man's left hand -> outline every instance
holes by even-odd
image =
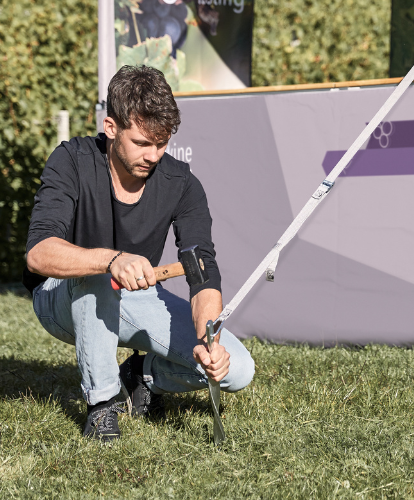
[[[213,342],[212,349],[210,353],[206,344],[201,344],[194,347],[193,354],[196,361],[202,366],[209,378],[217,382],[221,381],[229,372],[230,360],[230,355],[223,346],[216,342]]]
[[[226,350],[224,346],[219,344],[220,334],[215,337],[211,350],[209,353],[206,336],[206,327],[207,321],[212,320],[218,317],[222,310],[222,300],[221,293],[214,289],[204,289],[194,296],[191,301],[193,319],[199,344],[194,347],[193,352],[194,359],[202,366],[209,378],[218,382],[222,380],[229,372],[230,360],[230,355]]]

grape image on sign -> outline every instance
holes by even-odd
[[[176,50],[181,47],[186,39],[188,29],[186,21],[188,14],[187,4],[192,4],[199,19],[198,23],[208,25],[210,34],[214,36],[217,32],[217,27],[219,20],[219,13],[208,5],[201,4],[196,0],[117,0],[115,4],[116,8],[116,16],[118,23],[117,32],[117,48],[121,45],[132,47],[148,38],[160,38],[167,35],[171,38],[172,46],[172,56],[176,58]]]
[[[186,38],[187,30],[187,25],[185,21],[187,14],[187,8],[184,3],[174,4],[150,0],[143,0],[140,4],[140,9],[143,13],[137,17],[139,27],[142,27],[146,38],[159,38],[165,35],[170,36],[173,48],[173,58],[175,55],[176,49],[181,47]]]

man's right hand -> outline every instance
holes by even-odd
[[[128,290],[131,291],[143,289],[147,289],[156,284],[156,277],[153,268],[148,260],[144,257],[137,255],[126,253],[122,253],[111,263],[110,271],[113,277]]]
[[[114,250],[104,248],[84,249],[57,237],[50,237],[40,242],[29,251],[27,257],[27,264],[29,271],[48,277],[61,278],[73,278],[107,273],[108,265],[118,252]],[[148,260],[141,256],[122,252],[111,264],[110,271],[114,278],[130,291],[147,288],[156,284],[156,278],[153,268]],[[137,278],[141,278],[137,283]]]

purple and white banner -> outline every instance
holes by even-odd
[[[239,337],[255,336],[277,342],[294,341],[318,344],[386,342],[392,344],[412,344],[414,340],[414,132],[414,89],[410,88],[339,178],[331,192],[289,245],[282,252],[273,283],[261,280],[244,300],[225,325]],[[202,182],[206,190],[213,219],[213,236],[223,280],[224,303],[228,303],[251,273],[276,242],[315,190],[392,92],[393,87],[365,88],[177,99],[183,116],[179,132],[170,140],[169,153],[189,163],[193,172]],[[182,278],[166,282],[166,288],[187,298],[189,289]],[[162,264],[176,260],[176,249],[170,236]]]

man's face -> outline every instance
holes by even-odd
[[[114,140],[113,147],[116,157],[128,173],[134,177],[143,179],[147,178],[150,173],[162,157],[167,147],[169,138],[165,140],[150,139],[143,129],[137,126],[133,121],[131,128],[120,131],[118,128],[114,136]]]

